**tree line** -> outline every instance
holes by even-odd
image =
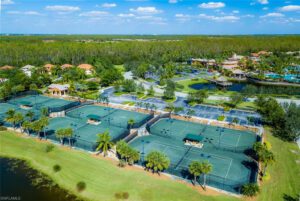
[[[75,65],[82,63],[88,63],[93,64],[96,59],[106,59],[115,64],[123,64],[130,61],[144,61],[163,64],[171,61],[176,62],[185,61],[191,57],[224,58],[231,56],[233,52],[240,54],[247,54],[258,51],[263,50],[275,52],[298,51],[300,44],[299,36],[224,36],[220,37],[198,36],[183,36],[178,40],[164,40],[142,41],[107,41],[99,43],[95,42],[95,37],[92,42],[86,43],[78,42],[75,38],[64,36],[32,36],[28,37],[24,36],[2,36],[0,46],[0,65],[11,65],[19,67],[28,64],[40,66],[46,63],[59,64],[69,63]],[[48,42],[44,42],[50,38],[54,41]]]

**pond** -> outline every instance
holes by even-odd
[[[13,159],[4,158],[0,158],[0,168],[1,172],[0,187],[0,200],[11,200],[34,201],[78,201],[75,196],[69,194],[64,190],[60,188],[50,180],[45,178],[38,172],[28,167],[24,161]]]
[[[190,85],[189,87],[196,90],[200,90],[204,89],[209,90],[225,90],[230,91],[241,92],[246,89],[249,93],[254,94],[266,94],[287,95],[295,95],[299,96],[300,94],[300,87],[286,86],[280,86],[264,85],[260,85],[252,83],[246,82],[232,82],[234,83],[230,86],[226,87],[220,87],[213,83],[198,83]]]
[[[193,89],[200,90],[205,89],[210,90],[221,89],[219,90],[225,89],[221,87],[220,87],[213,83],[198,83],[188,86]],[[239,82],[241,83],[234,83],[230,86],[225,88],[226,90],[230,91],[234,91],[239,92],[243,90],[247,85],[247,83],[243,82]]]

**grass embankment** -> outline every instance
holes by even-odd
[[[57,184],[75,194],[90,200],[116,200],[114,194],[120,192],[129,192],[129,200],[145,201],[152,200],[180,201],[182,200],[197,201],[216,201],[220,200],[224,201],[228,200],[233,201],[239,199],[223,195],[209,195],[200,193],[191,187],[163,177],[153,176],[145,171],[132,168],[130,169],[121,169],[117,167],[115,162],[94,157],[89,154],[82,151],[72,150],[65,147],[57,147],[52,151],[48,153],[44,152],[46,143],[38,143],[36,139],[21,137],[11,132],[0,132],[0,156],[14,157],[26,160],[34,168],[50,176]],[[265,201],[275,201],[284,200],[284,196],[290,196],[294,198],[300,191],[300,182],[299,178],[300,170],[298,161],[300,160],[300,151],[296,144],[285,142],[270,135],[267,128],[267,140],[271,142],[273,151],[275,155],[276,162],[268,168],[271,178],[267,181],[263,182],[260,193],[257,198],[252,200]],[[76,183],[83,180],[87,185],[87,189],[79,194],[76,190]],[[54,173],[52,169],[54,164],[58,164],[63,168],[60,172]]]
[[[85,152],[74,150],[64,147],[56,147],[50,152],[46,153],[45,150],[46,143],[39,143],[35,139],[23,137],[16,135],[12,132],[4,131],[0,133],[0,156],[12,157],[27,160],[29,165],[51,177],[58,185],[76,195],[89,200],[106,200],[104,201],[117,200],[114,193],[129,192],[129,201],[171,201],[178,201],[182,200],[197,201],[224,201],[238,200],[237,198],[221,195],[207,195],[201,194],[196,190],[189,186],[163,177],[158,177],[139,169],[131,168],[122,169],[118,167],[114,161],[107,160],[96,158]],[[76,191],[76,184],[80,181],[86,182],[86,189],[80,193]],[[53,168],[55,164],[61,165],[61,171],[54,173]]]

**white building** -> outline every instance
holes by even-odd
[[[32,70],[36,67],[31,65],[27,65],[21,68],[21,69],[24,73],[26,75],[29,77],[31,77],[32,71]]]

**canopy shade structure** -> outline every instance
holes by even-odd
[[[31,102],[27,101],[21,101],[20,104],[26,106],[32,107],[32,106]]]
[[[88,117],[87,118],[92,120],[101,121],[101,117],[97,115],[91,114],[86,116]]]
[[[203,136],[198,135],[194,134],[187,134],[185,138],[183,139],[186,140],[200,142],[203,140]]]

